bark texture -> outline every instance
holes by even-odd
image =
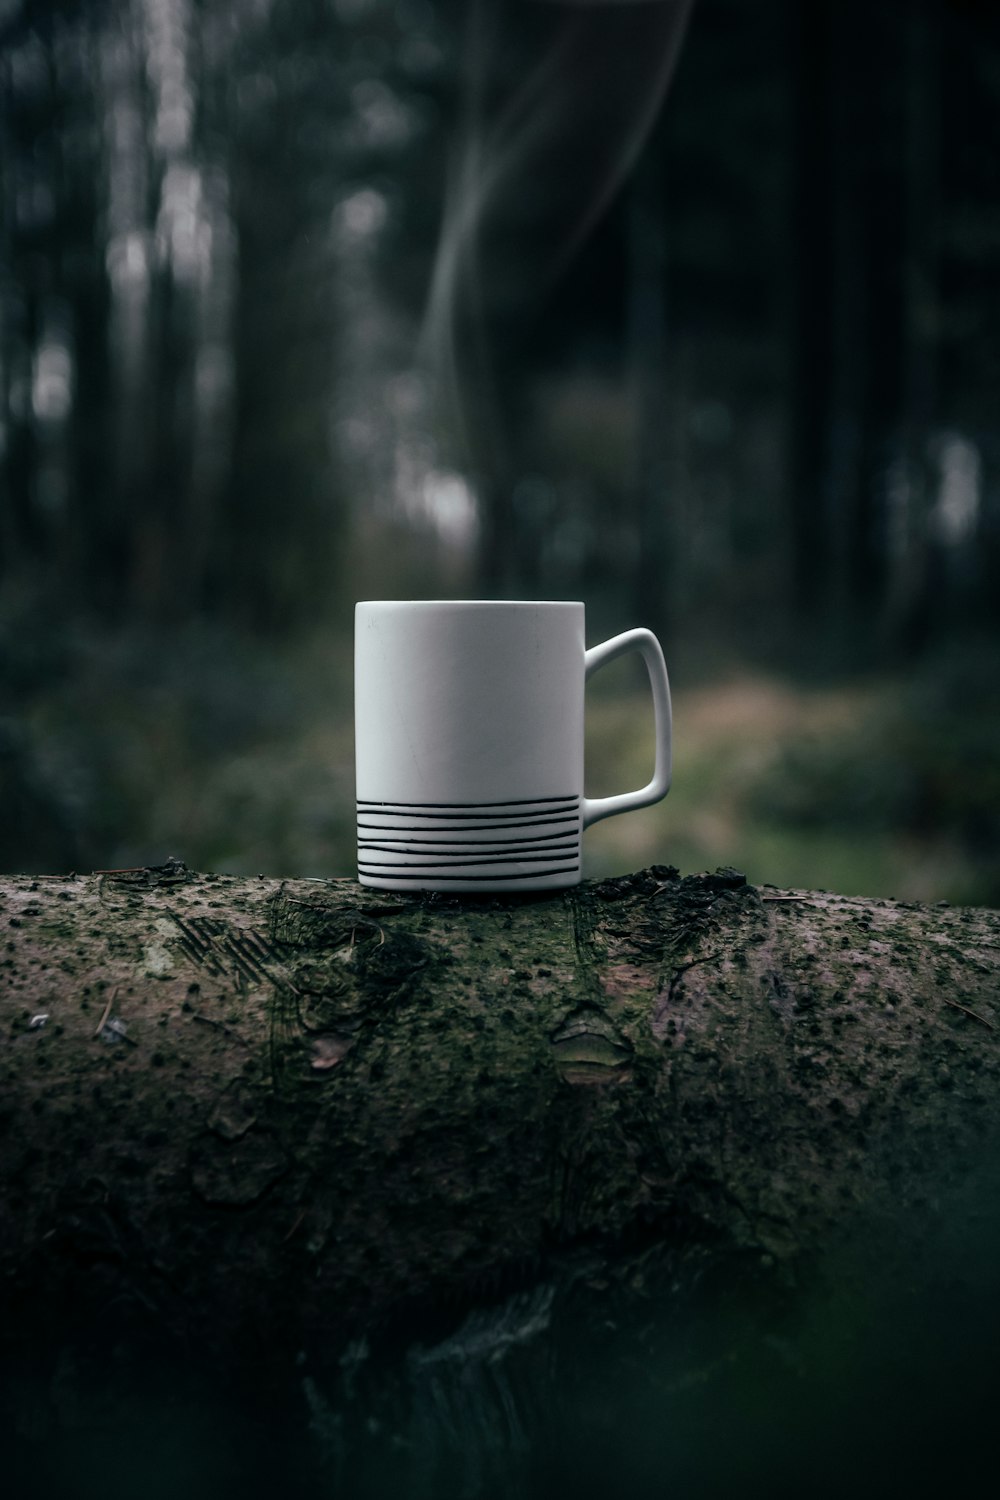
[[[430,1298],[476,1294],[499,1277],[513,1281],[572,1246],[703,1239],[786,1257],[818,1247],[836,1226],[878,1200],[918,1209],[931,1166],[941,1181],[982,1157],[998,1126],[1000,913],[753,888],[735,871],[683,878],[664,867],[542,898],[447,898],[374,892],[349,881],[279,881],[194,874],[176,862],[157,869],[1,881],[0,912],[6,942],[0,978],[0,1339],[45,1341],[45,1330],[115,1319],[140,1322],[223,1359],[288,1354],[321,1337],[331,1347]]]

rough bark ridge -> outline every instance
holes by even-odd
[[[844,1217],[887,1195],[904,1208],[925,1190],[926,1171],[974,1161],[997,1124],[999,914],[754,888],[732,870],[682,879],[664,867],[542,898],[446,898],[373,892],[348,880],[280,882],[194,874],[175,863],[156,869],[0,882],[0,911],[6,942],[0,986],[0,1284],[6,1337],[38,1339],[41,1327],[135,1318],[223,1358],[289,1354],[318,1337],[330,1346],[421,1301],[515,1279],[572,1245],[713,1238],[783,1257],[816,1247]]]

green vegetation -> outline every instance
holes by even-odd
[[[995,904],[1000,898],[997,809],[1000,805],[1000,720],[989,709],[994,682],[986,656],[969,651],[927,666],[918,674],[811,687],[772,676],[741,674],[675,695],[675,783],[667,800],[654,810],[600,823],[587,837],[591,874],[619,873],[639,865],[668,861],[688,870],[734,863],[756,882],[912,900]],[[642,697],[632,691],[591,702],[588,764],[594,794],[645,780],[653,752],[643,714]]]
[[[344,629],[279,649],[203,628],[155,638],[89,636],[47,644],[38,626],[8,635],[3,652],[6,690],[18,713],[1,723],[0,778],[6,807],[21,807],[0,832],[0,863],[36,871],[157,863],[173,853],[194,867],[231,873],[328,876],[354,872],[353,759],[350,640]],[[920,900],[994,904],[1000,900],[1000,720],[989,711],[993,682],[987,654],[969,650],[930,662],[917,673],[812,685],[747,669],[675,691],[675,780],[670,796],[658,807],[603,821],[586,834],[587,874],[599,876],[669,862],[687,873],[733,863],[755,882]],[[642,784],[652,766],[651,717],[644,683],[624,669],[597,676],[588,690],[587,792],[600,795]]]

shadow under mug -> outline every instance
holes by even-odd
[[[599,819],[655,803],[668,792],[671,775],[671,706],[667,672],[659,643],[650,631],[636,628],[586,650],[584,604],[577,602],[450,601],[378,601],[357,603],[355,619],[355,712],[359,880],[365,885],[391,890],[522,891],[564,888],[580,882],[582,830]],[[655,717],[655,766],[652,780],[639,790],[594,800],[584,796],[584,692],[586,678],[604,664],[633,649],[641,653],[648,671]]]

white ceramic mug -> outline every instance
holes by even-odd
[[[581,838],[584,828],[602,818],[655,803],[668,792],[671,774],[671,710],[668,677],[660,645],[649,630],[635,628],[586,651],[582,602],[382,601],[357,603],[355,622],[355,708],[359,877],[362,884],[390,890],[517,891],[563,888],[581,880]],[[655,770],[649,784],[633,792],[596,799],[584,797],[584,690],[586,678],[603,664],[631,650],[639,650],[648,668],[655,716]]]

